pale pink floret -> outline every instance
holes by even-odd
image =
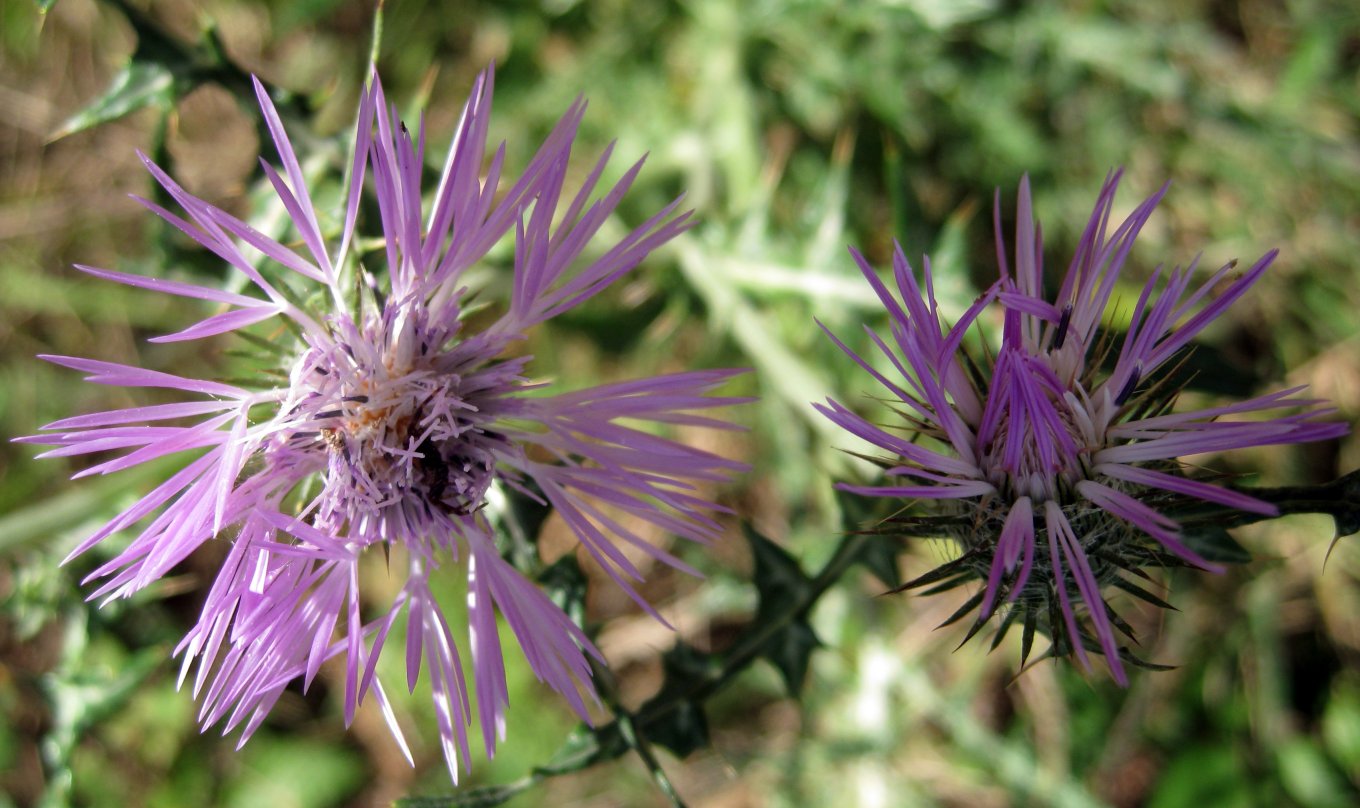
[[[52,456],[131,450],[81,473],[108,473],[185,450],[204,453],[83,542],[73,555],[148,519],[127,548],[92,574],[98,598],[127,597],[163,576],[208,540],[229,541],[229,550],[198,621],[176,650],[202,704],[201,723],[242,729],[243,744],[294,678],[309,684],[327,659],[345,660],[345,720],[372,693],[408,758],[409,752],[375,669],[391,630],[405,620],[407,687],[427,672],[447,765],[454,780],[469,755],[467,728],[476,707],[488,756],[503,737],[509,700],[496,615],[504,618],[532,669],[584,719],[593,694],[590,658],[604,662],[584,632],[500,554],[483,506],[491,486],[508,486],[553,505],[593,558],[648,611],[633,584],[643,576],[620,548],[629,544],[665,564],[693,573],[679,558],[645,540],[617,514],[694,542],[713,542],[721,529],[709,514],[721,510],[694,486],[723,480],[743,465],[657,435],[648,424],[734,428],[723,420],[694,413],[746,400],[709,394],[741,371],[705,369],[548,396],[524,377],[531,357],[506,355],[527,329],[591,298],[689,226],[676,201],[591,258],[584,255],[638,174],[640,161],[600,197],[594,195],[612,148],[601,157],[576,191],[564,194],[571,150],[586,104],[573,103],[516,182],[503,187],[504,145],[485,161],[493,79],[489,70],[476,80],[429,206],[423,191],[425,131],[414,140],[389,107],[376,74],[362,96],[338,247],[333,248],[297,157],[263,85],[255,90],[284,171],[261,164],[291,221],[301,252],[189,193],[145,157],[148,170],[184,212],[183,217],[143,199],[145,206],[242,273],[252,292],[241,293],[81,266],[82,270],[107,280],[223,305],[226,309],[162,340],[194,339],[231,332],[277,316],[290,319],[302,336],[284,386],[249,389],[89,359],[46,357],[104,384],[168,388],[212,398],[66,418],[27,441],[53,445]],[[465,274],[513,230],[514,259],[507,310],[478,334],[464,329]],[[406,580],[394,602],[376,620],[362,618],[358,571],[362,555],[379,544]],[[429,584],[436,569],[454,563],[465,565],[469,623],[465,631],[449,626]],[[360,262],[352,253],[364,187],[375,195],[385,250]],[[301,307],[302,289],[321,290],[320,310]],[[463,666],[466,651],[475,683],[470,694]],[[188,426],[149,425],[198,418]]]

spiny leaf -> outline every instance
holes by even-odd
[[[1115,577],[1112,582],[1113,585],[1157,607],[1169,610],[1176,611],[1175,607],[1138,585],[1121,577]]]
[[[836,498],[841,511],[843,528],[847,534],[871,534],[881,536],[879,540],[866,543],[859,552],[857,562],[865,568],[890,589],[895,589],[902,584],[897,558],[903,543],[898,531],[883,529],[892,523],[880,518],[876,512],[883,507],[883,500],[850,495],[845,492],[837,491]]]
[[[1165,671],[1174,670],[1176,666],[1163,664],[1153,663],[1134,654],[1126,648],[1121,647],[1119,651],[1120,660],[1140,668],[1153,671]]]
[[[1182,534],[1182,539],[1185,545],[1206,559],[1213,562],[1235,564],[1243,564],[1251,561],[1251,554],[1237,542],[1225,528],[1219,525],[1204,525],[1184,530]]]
[[[950,530],[966,526],[967,520],[957,516],[907,516],[905,517],[892,517],[883,521],[868,532],[917,538],[938,538],[949,535]]]
[[[972,596],[949,617],[936,628],[943,628],[951,625],[978,607],[981,603],[986,593],[986,589],[981,589]],[[976,631],[976,627],[970,631],[965,639],[970,638]]]
[[[986,625],[991,621],[983,618],[979,614],[979,618],[975,620],[969,628],[965,635],[960,641],[954,650],[957,651],[965,645]]]
[[[695,751],[710,745],[710,738],[707,720],[702,702],[690,699],[682,699],[672,704],[666,712],[648,722],[646,727],[647,737],[654,743],[665,747],[682,759]]]
[[[900,587],[902,583],[900,571],[897,560],[901,545],[891,537],[885,536],[869,543],[859,555],[858,562],[887,587],[894,590]]]
[[[1304,513],[1325,513],[1333,517],[1338,539],[1360,532],[1360,470],[1356,470],[1323,485],[1269,488],[1230,486],[1234,490],[1276,505],[1280,515]],[[1186,501],[1164,512],[1187,527],[1209,525],[1225,528],[1250,524],[1274,517],[1270,515],[1246,512],[1211,503],[1196,501]]]
[[[754,562],[753,580],[757,587],[760,597],[756,621],[774,615],[787,613],[791,605],[801,605],[805,594],[809,591],[811,583],[796,560],[785,550],[748,527],[745,532],[752,551]]]
[[[1022,639],[1022,645],[1020,657],[1020,665],[1023,670],[1032,650],[1037,627],[1037,611],[1033,609],[1025,609]]]
[[[527,789],[532,783],[517,783],[503,785],[478,787],[448,795],[432,797],[408,797],[397,800],[396,804],[397,808],[494,808],[507,802]]]
[[[965,553],[963,556],[948,562],[898,586],[891,592],[899,592],[932,584],[957,576],[964,576],[971,577],[975,574],[971,565],[972,553]],[[954,583],[945,588],[951,588],[958,583]]]
[[[1135,632],[1131,625],[1107,604],[1104,604],[1106,614],[1111,623],[1123,634],[1136,644],[1139,642]]]
[[[805,619],[799,619],[792,622],[766,644],[764,655],[779,671],[782,676],[790,697],[797,697],[806,678],[811,653],[822,644],[811,627]]]
[[[928,589],[918,593],[922,597],[928,597],[945,592],[949,591],[976,580],[977,574],[971,570],[967,570],[956,574],[950,578]]]
[[[755,561],[754,580],[759,593],[759,602],[754,623],[757,627],[788,617],[788,622],[765,641],[760,652],[781,674],[790,694],[797,696],[805,679],[811,653],[821,644],[806,619],[808,597],[813,585],[796,560],[784,550],[749,528],[746,532]]]
[[[1015,624],[1020,613],[1020,610],[1012,609],[1005,613],[1001,623],[994,635],[989,650],[995,650],[1005,638],[1014,624]]]
[[[703,653],[679,640],[662,658],[664,678],[661,690],[637,714],[647,718],[641,729],[650,740],[666,747],[682,757],[708,744],[708,728],[702,702],[690,696],[696,685],[710,679],[714,674],[716,662],[712,655]]]
[[[709,743],[708,727],[702,701],[693,696],[698,687],[718,676],[721,667],[715,655],[705,653],[682,641],[678,641],[662,658],[664,679],[660,691],[637,712],[636,728],[653,742],[665,746],[679,756],[684,757]],[[609,729],[616,732],[620,729],[614,724]]]

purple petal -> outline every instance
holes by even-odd
[[[151,338],[149,342],[160,343],[197,339],[237,330],[273,317],[282,312],[282,308],[272,304],[263,304],[251,308],[239,309],[215,315],[181,331],[168,335]]]
[[[251,395],[246,391],[230,385],[203,380],[189,379],[160,372],[114,363],[68,356],[39,354],[38,358],[78,371],[92,373],[86,380],[94,383],[133,387],[159,387],[241,399]]]
[[[1093,503],[1120,519],[1131,524],[1154,538],[1174,554],[1209,572],[1222,573],[1222,567],[1212,563],[1195,553],[1179,540],[1179,526],[1176,522],[1126,494],[1090,480],[1083,480],[1077,484],[1078,492]]]
[[[1106,463],[1096,465],[1093,470],[1097,474],[1128,482],[1174,492],[1244,511],[1272,516],[1279,515],[1279,510],[1276,506],[1251,496],[1210,484],[1142,467]]]

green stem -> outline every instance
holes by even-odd
[[[1266,487],[1257,488],[1232,486],[1235,490],[1274,505],[1279,510],[1278,514],[1266,514],[1247,512],[1209,503],[1197,502],[1169,510],[1166,514],[1184,525],[1213,524],[1225,527],[1238,527],[1286,515],[1310,513],[1329,515],[1335,520],[1338,538],[1360,531],[1360,469],[1324,484],[1311,486]]]
[[[705,700],[758,658],[767,643],[796,620],[805,616],[822,596],[856,562],[872,537],[864,534],[850,534],[843,538],[835,553],[812,579],[802,598],[791,608],[759,626],[749,625],[730,650],[725,654],[722,666],[713,676],[701,681],[678,698],[673,698],[664,703],[653,705],[637,714],[637,718],[643,729],[668,713],[685,700]]]

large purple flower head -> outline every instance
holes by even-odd
[[[484,504],[509,487],[552,506],[595,560],[649,612],[630,582],[642,577],[621,547],[629,545],[679,569],[690,568],[638,534],[643,523],[696,542],[711,541],[719,529],[695,483],[718,481],[742,466],[659,435],[668,425],[731,426],[694,412],[740,401],[705,395],[738,371],[688,372],[552,395],[527,377],[530,358],[517,348],[528,329],[592,297],[687,227],[688,214],[675,215],[678,200],[620,239],[599,246],[599,232],[635,178],[640,162],[602,196],[593,195],[610,155],[601,157],[574,192],[564,196],[569,157],[585,103],[573,104],[515,183],[503,184],[504,146],[485,160],[493,78],[490,70],[476,81],[432,197],[423,193],[424,129],[414,139],[387,104],[376,75],[362,97],[346,207],[334,217],[339,243],[333,250],[305,182],[301,164],[262,85],[255,88],[284,171],[263,167],[290,219],[297,250],[191,195],[148,159],[145,165],[186,216],[144,200],[146,206],[241,273],[245,289],[236,292],[85,267],[96,277],[221,304],[223,311],[162,341],[205,338],[278,317],[279,380],[243,387],[88,359],[45,357],[106,384],[165,388],[195,394],[194,399],[58,420],[30,441],[56,445],[50,456],[130,450],[76,475],[110,473],[173,453],[196,450],[198,457],[79,545],[73,556],[130,527],[142,528],[127,547],[90,576],[102,582],[92,597],[125,598],[166,574],[207,541],[230,543],[199,620],[177,649],[202,696],[201,722],[242,728],[243,744],[291,680],[311,681],[324,661],[339,656],[346,666],[345,719],[371,693],[407,749],[374,670],[393,627],[404,623],[408,688],[427,670],[447,764],[454,779],[469,755],[467,729],[476,701],[488,756],[503,734],[508,699],[497,613],[514,633],[533,671],[586,719],[594,646],[560,608],[501,556]],[[479,330],[469,327],[469,273],[513,230],[508,304],[498,318],[478,313]],[[450,627],[432,591],[430,577],[455,564],[466,572],[467,633]],[[376,552],[404,582],[394,601],[373,607],[360,590],[360,561]],[[373,188],[382,246],[359,256],[356,229],[364,187]],[[463,663],[470,658],[475,685],[470,693]]]
[[[1277,255],[1272,250],[1239,276],[1230,262],[1191,291],[1197,261],[1184,268],[1154,271],[1133,306],[1126,334],[1114,334],[1104,325],[1128,253],[1166,188],[1145,201],[1111,232],[1110,220],[1119,174],[1108,177],[1057,294],[1045,294],[1040,230],[1033,219],[1027,178],[1020,185],[1014,267],[1008,264],[997,197],[995,219],[1000,278],[951,325],[940,316],[928,258],[919,279],[898,247],[893,259],[894,294],[857,251],[852,253],[890,315],[890,339],[868,332],[893,371],[880,370],[832,336],[834,342],[888,391],[903,421],[894,425],[875,424],[833,400],[816,408],[835,423],[889,453],[880,463],[898,482],[877,486],[839,485],[845,491],[867,496],[937,501],[938,511],[927,517],[904,516],[880,526],[887,533],[899,528],[920,535],[942,528],[959,547],[959,557],[912,583],[947,588],[975,579],[985,583],[954,619],[977,608],[978,616],[969,637],[999,611],[998,641],[1015,622],[1024,624],[1026,656],[1035,631],[1049,635],[1054,656],[1074,655],[1089,667],[1088,652],[1103,654],[1117,682],[1127,683],[1122,660],[1138,662],[1116,636],[1133,632],[1105,601],[1101,590],[1110,585],[1161,602],[1133,581],[1145,567],[1188,565],[1212,570],[1217,568],[1188,545],[1178,522],[1166,513],[1194,500],[1265,515],[1276,511],[1269,503],[1207,481],[1177,460],[1183,456],[1241,448],[1322,440],[1346,434],[1345,424],[1318,421],[1331,411],[1317,401],[1293,398],[1301,387],[1195,412],[1173,412],[1178,390],[1169,376],[1190,342],[1258,280]],[[968,351],[963,340],[981,314],[999,307],[1001,346]]]

